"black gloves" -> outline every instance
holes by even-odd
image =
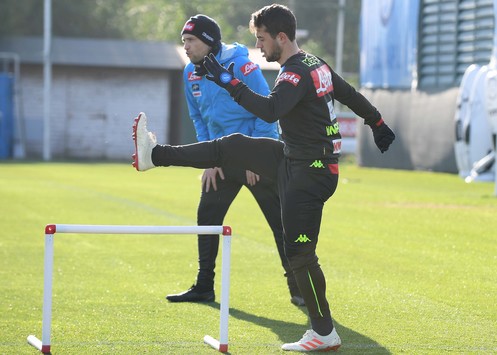
[[[197,76],[202,77],[208,74],[208,73],[203,64],[204,63],[199,63],[201,64],[195,64],[195,69],[193,74]]]
[[[217,60],[212,53],[207,56],[204,59],[203,65],[207,70],[210,75],[206,75],[206,79],[214,82],[218,85],[226,89],[231,93],[235,87],[240,81],[234,77],[233,70],[234,63],[230,63],[229,67],[227,69],[222,66]]]
[[[379,121],[370,125],[373,135],[374,141],[378,148],[383,153],[389,149],[389,147],[394,140],[395,139],[395,135],[391,129],[384,123],[383,119],[380,119]]]

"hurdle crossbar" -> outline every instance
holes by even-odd
[[[42,340],[33,335],[27,337],[27,343],[46,354],[50,354],[51,350],[51,339],[52,291],[54,234],[56,233],[81,234],[219,234],[223,236],[222,266],[220,313],[220,330],[219,340],[207,335],[203,338],[204,342],[217,350],[224,353],[228,351],[228,328],[229,306],[230,268],[231,240],[232,232],[231,227],[227,226],[148,226],[126,225],[87,225],[65,224],[48,224],[45,228],[44,280],[42,320]]]

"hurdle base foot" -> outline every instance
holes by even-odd
[[[205,335],[204,338],[204,342],[220,352],[224,353],[228,352],[228,344],[220,344],[220,342],[212,337],[208,335]]]
[[[37,338],[37,337],[33,335],[29,335],[27,338],[27,340],[28,344],[34,347],[44,354],[51,354],[50,347],[50,345],[43,345],[41,340]]]

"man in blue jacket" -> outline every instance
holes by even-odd
[[[262,95],[268,95],[270,91],[267,83],[259,67],[248,58],[248,50],[244,45],[236,43],[228,45],[221,42],[221,32],[217,23],[210,17],[200,14],[189,18],[182,31],[182,39],[186,54],[191,62],[185,66],[183,75],[185,94],[191,119],[194,125],[198,141],[208,141],[234,133],[241,133],[247,136],[278,138],[277,124],[265,122],[249,112],[232,100],[228,92],[205,78],[206,71],[202,64],[205,56],[213,52],[220,63],[234,63],[234,75],[254,91]],[[276,182],[260,176],[248,170],[226,167],[216,167],[205,170],[202,177],[202,191],[197,213],[197,225],[221,225],[229,208],[242,186],[246,186],[254,196],[272,231],[286,276],[292,303],[303,307],[304,303],[284,252],[280,202]],[[210,302],[215,300],[214,286],[215,262],[218,253],[219,235],[198,235],[199,266],[197,278],[193,286],[185,292],[165,297],[172,302]]]

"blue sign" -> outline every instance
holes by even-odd
[[[363,0],[361,12],[360,47],[360,80],[361,86],[371,88],[411,88],[416,76],[418,19],[419,13],[419,0]]]
[[[10,158],[12,156],[14,131],[13,112],[13,78],[10,74],[0,73],[0,159]]]

